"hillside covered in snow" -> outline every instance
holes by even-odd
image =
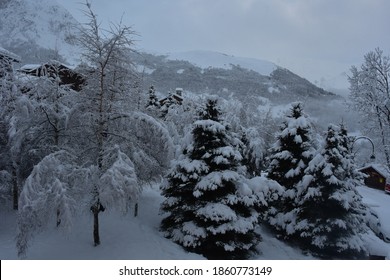
[[[19,55],[24,63],[40,63],[46,60],[55,58],[65,60],[71,63],[75,63],[75,53],[77,56],[77,50],[72,41],[72,36],[77,30],[78,23],[69,12],[55,1],[47,0],[38,0],[34,1],[24,0],[5,0],[0,2],[0,30],[1,46]]]

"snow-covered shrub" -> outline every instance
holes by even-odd
[[[107,208],[116,208],[124,213],[127,212],[129,203],[137,201],[141,190],[135,171],[134,165],[130,158],[116,146],[104,156],[104,164],[107,168],[106,169],[98,181],[98,186],[100,202]]]
[[[58,151],[47,156],[40,161],[34,168],[24,184],[19,201],[19,211],[17,241],[18,256],[24,256],[26,252],[29,242],[36,233],[43,230],[50,222],[64,228],[70,228],[72,224],[72,220],[76,211],[77,205],[77,201],[80,197],[82,187],[79,183],[83,174],[75,163],[73,156],[65,151]]]

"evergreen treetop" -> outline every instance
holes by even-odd
[[[276,181],[288,189],[293,188],[301,179],[303,175],[303,172],[314,153],[311,122],[306,114],[304,114],[301,103],[296,103],[292,105],[290,114],[286,118],[280,131],[277,136],[277,141],[271,149],[269,172],[269,178]]]

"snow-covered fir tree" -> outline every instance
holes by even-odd
[[[162,193],[166,198],[162,205],[162,210],[166,215],[162,221],[162,228],[166,236],[190,251],[202,254],[209,259],[243,259],[249,257],[250,253],[254,251],[260,237],[254,231],[259,216],[253,209],[258,199],[251,188],[246,184],[243,176],[245,169],[240,164],[242,157],[238,150],[231,144],[233,140],[225,122],[221,118],[221,114],[217,99],[212,98],[208,100],[200,119],[194,123],[189,143],[185,147],[181,156],[175,163],[168,175],[166,184],[162,186]]]
[[[148,93],[148,100],[146,106],[146,108],[151,109],[155,109],[160,107],[160,104],[156,94],[156,91],[154,85],[150,86]]]
[[[362,197],[357,191],[356,187],[362,184],[363,175],[356,170],[346,129],[331,125],[328,129],[324,148],[310,162],[305,172],[306,174],[299,186],[300,201],[296,227],[297,233],[299,233],[301,246],[319,257],[327,259],[357,259],[367,257],[367,252],[361,236],[367,229],[364,216],[367,207],[362,203]]]
[[[302,179],[304,175],[304,171],[307,167],[315,152],[312,135],[313,131],[309,117],[303,111],[301,103],[296,103],[292,105],[290,114],[286,118],[277,136],[277,140],[271,149],[270,162],[268,173],[268,178],[276,181],[285,188],[284,194],[277,200],[273,203],[268,212],[268,223],[277,230],[285,239],[289,239],[294,232],[295,217],[297,213],[297,185]]]

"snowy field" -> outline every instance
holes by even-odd
[[[101,214],[100,226],[101,232],[101,246],[93,247],[92,236],[92,216],[82,216],[74,225],[70,233],[56,231],[54,223],[52,228],[39,234],[33,240],[27,254],[27,259],[83,260],[87,259],[96,260],[176,260],[203,259],[202,256],[185,252],[182,248],[169,240],[164,238],[158,229],[160,222],[159,208],[162,198],[157,187],[145,189],[141,198],[138,217],[133,217],[131,212],[126,216],[121,216],[114,212],[109,213],[105,212]],[[313,257],[305,255],[298,249],[290,247],[275,238],[265,231],[261,229],[262,241],[258,247],[260,254],[253,259],[274,260],[296,260],[313,259]],[[14,239],[16,227],[16,215],[4,214],[4,210],[0,214],[0,259],[7,260],[17,259]],[[365,202],[373,206],[380,215],[387,215],[388,219],[380,221],[384,225],[390,226],[390,196],[380,191],[362,187],[358,189],[364,197]],[[382,241],[370,232],[365,238],[373,254],[384,254],[390,259],[390,244]]]

